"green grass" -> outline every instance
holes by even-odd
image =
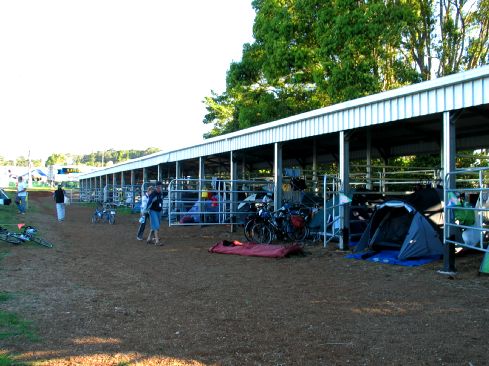
[[[12,356],[8,354],[0,354],[0,366],[26,366],[27,364],[20,362],[19,362],[12,358]]]
[[[31,322],[23,319],[14,313],[0,310],[0,342],[5,339],[12,340],[16,338],[22,338],[31,341],[37,341],[38,339]],[[15,205],[13,204],[7,206],[0,206],[0,226],[4,226],[10,230],[17,230],[16,225],[18,222],[18,218]],[[28,364],[16,361],[11,354],[0,354],[0,366],[25,366]],[[8,247],[12,245],[0,241],[0,260],[9,253]],[[13,297],[9,292],[0,291],[0,303],[8,301]]]
[[[23,319],[16,314],[10,312],[0,311],[0,340],[8,339],[13,338],[24,338],[33,341],[39,340],[38,339],[32,327],[32,322]]]
[[[9,293],[5,292],[0,292],[0,302],[3,302],[8,300],[12,297]]]

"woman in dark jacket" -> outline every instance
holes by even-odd
[[[160,241],[159,236],[159,232],[163,199],[162,198],[162,183],[157,181],[155,190],[151,194],[148,199],[148,202],[146,208],[146,212],[149,212],[150,221],[151,229],[148,236],[147,241],[148,244],[154,243],[156,245],[164,245]]]

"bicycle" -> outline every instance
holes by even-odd
[[[252,208],[252,212],[245,218],[245,222],[243,226],[244,231],[244,235],[246,239],[246,240],[250,242],[253,241],[253,226],[258,223],[263,221],[258,212],[259,208],[261,208],[263,204],[259,203],[261,204],[253,204],[251,208]]]
[[[0,227],[0,240],[2,240],[15,245],[21,244],[25,242],[31,241],[35,243],[45,247],[52,248],[54,244],[37,235],[38,231],[35,227],[29,226],[25,226],[22,232],[18,233],[12,232],[4,228]]]
[[[115,218],[116,212],[114,208],[109,204],[104,204],[98,203],[94,213],[92,214],[91,218],[91,222],[93,223],[97,223],[102,221],[106,221],[110,224],[114,224],[115,222]]]
[[[255,224],[248,231],[251,237],[249,241],[254,241],[265,244],[269,244],[276,239],[281,240],[302,241],[307,237],[309,230],[306,224],[306,218],[302,216],[301,212],[290,208],[287,204],[275,212],[271,212],[267,206],[260,209],[258,214],[262,221],[260,222],[255,221]],[[247,234],[245,230],[245,236]]]
[[[0,240],[1,240],[14,245],[22,244],[24,241],[19,238],[18,235],[20,234],[8,231],[6,228],[0,227]]]

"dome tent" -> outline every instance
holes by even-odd
[[[443,254],[443,246],[439,234],[425,216],[408,203],[395,200],[397,201],[390,201],[378,206],[354,251],[358,252],[369,249],[374,251],[389,250],[399,250],[398,259],[402,260],[419,257]]]
[[[8,196],[3,189],[0,189],[0,205],[10,205],[11,201],[11,200]]]

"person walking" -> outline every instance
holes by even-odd
[[[54,193],[54,199],[56,204],[57,218],[59,222],[63,222],[65,217],[65,192],[62,188],[62,185],[58,185],[57,189]]]
[[[144,231],[146,226],[146,222],[148,222],[149,218],[149,211],[146,209],[149,197],[153,191],[154,190],[153,186],[149,186],[146,191],[143,195],[142,194],[140,211],[141,215],[139,220],[140,224],[137,233],[136,239],[142,241],[144,238]]]
[[[156,245],[163,245],[160,241],[159,236],[159,232],[161,216],[162,206],[162,183],[157,181],[155,190],[150,194],[146,208],[146,212],[149,212],[150,221],[151,229],[148,236],[147,241],[148,244],[154,243]]]
[[[21,214],[25,214],[26,210],[27,189],[27,185],[24,181],[23,183],[23,178],[20,176],[18,177],[17,190],[15,202],[19,211],[18,213]]]

